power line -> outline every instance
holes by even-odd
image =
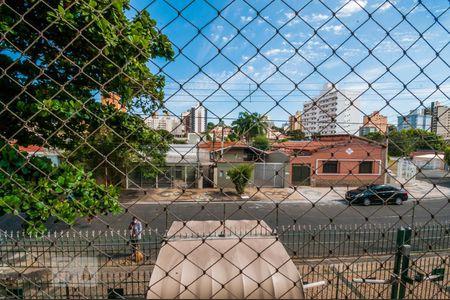
[[[398,82],[386,81],[346,81],[339,83],[335,83],[338,87],[343,85],[350,84],[369,84],[373,85],[382,84],[399,84],[403,85],[405,83],[402,81]],[[198,81],[174,80],[166,78],[166,83],[173,84],[181,85],[188,84],[205,84],[218,85],[219,84],[213,81]],[[270,82],[256,83],[258,85],[288,85],[290,86],[295,84],[291,82],[284,81],[279,83],[275,82]],[[247,87],[248,83],[242,82],[228,82],[224,81],[226,82],[218,83],[221,85],[243,85]],[[302,83],[297,84],[299,85],[316,85],[322,88],[326,82],[325,81],[321,83],[308,83],[306,82]],[[436,82],[431,82],[428,80],[413,80],[412,83],[425,83],[432,84],[436,87]],[[249,80],[251,84],[255,84],[255,82],[251,80]],[[446,85],[450,84],[450,83],[446,83]]]

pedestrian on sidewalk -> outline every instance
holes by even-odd
[[[136,254],[140,247],[140,241],[142,237],[142,223],[134,216],[133,215],[132,221],[129,226],[130,241],[131,245],[132,255],[132,259],[134,259],[136,255]]]

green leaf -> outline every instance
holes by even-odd
[[[58,5],[58,11],[62,17],[64,17],[65,11],[63,7],[61,6],[63,5]]]

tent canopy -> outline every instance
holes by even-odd
[[[271,228],[263,221],[259,222],[255,220],[228,220],[223,223],[219,221],[202,221],[174,222],[167,233],[167,241],[162,247],[158,256],[156,264],[151,276],[147,298],[151,299],[168,298],[180,298],[184,299],[203,298],[304,298],[302,282],[299,273],[282,244],[272,232]]]

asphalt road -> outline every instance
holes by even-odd
[[[440,222],[450,221],[450,201],[445,198],[440,199],[423,200],[419,203],[408,201],[400,206],[391,205],[387,206],[375,205],[367,207],[363,206],[349,206],[342,201],[332,201],[327,203],[314,205],[309,203],[289,202],[279,204],[277,209],[276,204],[268,202],[224,203],[211,202],[207,203],[192,203],[181,202],[170,204],[147,203],[125,204],[128,209],[120,215],[114,216],[101,216],[88,223],[84,219],[80,219],[72,228],[79,230],[104,230],[108,229],[123,230],[127,228],[132,216],[135,215],[148,227],[164,231],[175,220],[210,220],[231,219],[264,219],[271,227],[292,225],[294,224],[315,226],[333,224],[339,225],[368,224],[396,224],[400,226],[405,226],[413,223]],[[18,217],[10,216],[2,216],[0,220],[0,230],[20,230],[20,222]],[[48,224],[50,230],[68,229],[67,225],[50,222]]]

